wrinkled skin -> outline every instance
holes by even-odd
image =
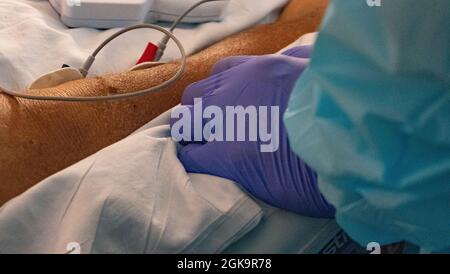
[[[215,63],[225,57],[237,55],[261,55],[275,52],[286,46],[303,34],[315,31],[319,25],[327,4],[327,0],[292,0],[283,13],[279,21],[269,25],[255,27],[226,39],[188,58],[187,71],[177,84],[162,92],[124,101],[93,103],[75,103],[45,102],[16,99],[0,93],[0,205],[23,192],[41,180],[124,138],[137,129],[163,112],[178,104],[185,87],[206,77]],[[32,91],[37,94],[76,96],[103,95],[109,93],[123,93],[142,89],[158,84],[172,76],[178,67],[177,62],[145,70],[105,76],[70,82],[54,88]]]

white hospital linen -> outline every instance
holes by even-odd
[[[176,145],[169,136],[170,132],[168,125],[152,127],[157,123],[166,125],[168,115],[150,124],[150,128],[135,134],[118,143],[99,152],[92,156],[45,180],[18,197],[9,202],[0,209],[0,253],[65,253],[73,242],[81,244],[81,253],[219,253],[256,226],[262,215],[262,209],[232,182],[224,179],[205,175],[187,174],[177,158]]]
[[[63,63],[79,68],[86,58],[101,42],[118,30],[114,29],[103,31],[94,29],[80,28],[69,29],[59,20],[59,16],[47,0],[0,0],[0,86],[10,89],[21,91],[26,89],[35,79],[44,74],[59,68]],[[195,52],[204,47],[234,33],[273,17],[288,0],[231,0],[224,12],[223,20],[219,22],[212,22],[199,25],[185,25],[174,32],[184,45],[188,54]],[[116,39],[99,54],[90,75],[98,75],[125,71],[135,64],[149,41],[157,42],[161,39],[162,35],[154,31],[148,30],[137,30]],[[179,54],[173,43],[169,43],[164,59],[178,58]]]
[[[208,175],[194,174],[187,174],[177,157],[176,150],[177,146],[170,137],[170,111],[167,111],[125,139],[62,171],[40,183],[0,208],[0,253],[64,253],[71,242],[81,243],[81,253],[219,253],[255,228],[259,223],[264,214],[273,215],[273,211],[280,211],[258,201],[254,201],[232,181]],[[317,34],[313,33],[302,37],[280,52],[296,46],[313,44]]]

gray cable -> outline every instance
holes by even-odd
[[[159,45],[159,47],[155,61],[159,61],[159,60],[163,54],[169,40],[172,39],[180,50],[182,63],[178,71],[173,77],[161,84],[147,89],[129,93],[104,96],[80,97],[50,96],[28,95],[28,94],[11,91],[0,86],[0,92],[16,97],[33,100],[50,101],[83,102],[90,102],[125,99],[144,95],[164,89],[173,84],[180,79],[185,70],[186,66],[187,57],[183,46],[173,33],[173,32],[180,22],[191,12],[196,8],[204,3],[220,1],[226,1],[224,0],[202,0],[192,6],[174,21],[169,30],[169,31],[159,26],[151,24],[142,24],[129,27],[119,31],[102,42],[86,60],[83,65],[79,70],[82,75],[86,77],[99,52],[114,39],[123,34],[132,30],[143,28],[148,28],[160,31],[165,34]]]
[[[53,101],[78,102],[91,102],[126,99],[134,97],[141,96],[164,89],[173,84],[180,79],[184,72],[185,71],[187,58],[184,47],[177,37],[169,31],[159,26],[151,24],[140,24],[123,29],[112,35],[96,48],[94,52],[88,57],[80,71],[83,76],[86,76],[95,59],[96,55],[109,43],[114,39],[123,34],[132,30],[146,28],[157,30],[163,33],[175,42],[180,51],[181,57],[181,66],[175,75],[168,80],[161,84],[147,89],[129,93],[104,96],[81,97],[49,96],[30,95],[28,94],[11,91],[0,86],[0,92],[2,92],[15,97],[34,100]]]
[[[210,2],[227,1],[225,0],[201,0],[192,6],[181,15],[180,15],[176,21],[174,21],[169,29],[169,30],[172,34],[173,32],[183,19],[197,7],[206,3]],[[159,44],[158,45],[159,47],[157,55],[155,59],[155,61],[159,61],[164,53],[165,50],[170,39],[170,36],[166,35],[161,39],[161,40]]]

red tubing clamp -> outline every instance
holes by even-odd
[[[135,64],[140,64],[146,62],[150,62],[154,61],[158,50],[158,46],[150,42],[149,42],[144,52],[137,63]]]

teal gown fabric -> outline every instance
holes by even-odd
[[[382,0],[380,7],[370,7],[365,0],[333,0],[321,28],[310,66],[299,80],[293,92],[285,118],[291,145],[301,158],[318,172],[322,194],[337,208],[336,219],[352,238],[364,246],[371,241],[385,244],[405,240],[428,250],[445,250],[450,247],[450,0]]]

